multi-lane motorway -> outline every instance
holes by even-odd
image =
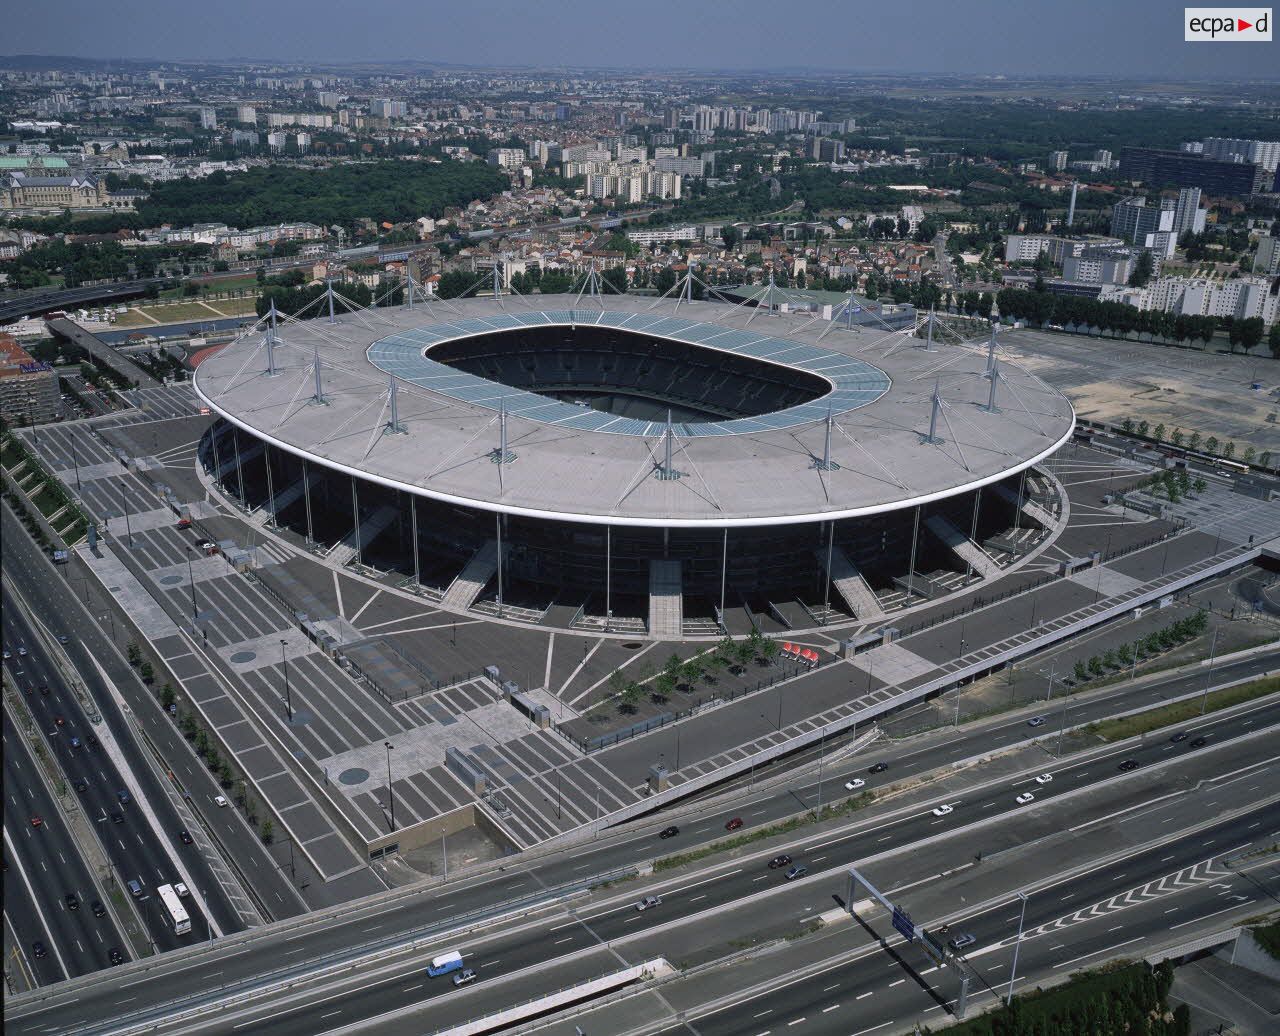
[[[6,585],[3,590],[3,639],[13,657],[7,661],[11,682],[19,688],[46,747],[66,775],[79,807],[98,830],[97,837],[111,865],[111,880],[121,886],[134,879],[143,887],[140,910],[155,946],[164,951],[210,935],[196,902],[191,902],[192,934],[179,937],[170,929],[151,899],[155,886],[183,880],[212,910],[221,935],[244,928],[218,883],[210,865],[196,845],[185,845],[178,836],[186,828],[150,768],[140,762],[122,774],[103,740],[109,737],[122,748],[133,739],[109,696],[97,697],[103,717],[116,712],[116,724],[92,724],[78,698],[47,654],[44,645]],[[36,891],[47,898],[61,897],[64,893],[45,884]],[[159,820],[160,831],[153,828],[149,814]],[[74,629],[68,637],[68,647],[75,635]]]
[[[117,738],[131,771],[138,775],[141,789],[155,804],[170,840],[189,823],[179,820],[143,757],[129,726],[124,722],[108,684],[109,680],[132,707],[133,717],[165,760],[216,842],[234,857],[244,885],[251,887],[256,904],[268,917],[281,918],[303,913],[306,907],[287,874],[279,869],[260,841],[235,810],[213,808],[213,798],[223,790],[186,743],[175,724],[163,716],[153,697],[148,701],[115,642],[84,607],[66,580],[65,570],[60,572],[30,539],[7,507],[0,508],[0,529],[4,537],[4,570],[54,636],[75,633],[62,648]],[[213,917],[224,933],[236,931],[245,926],[220,894],[210,872],[196,878],[213,899]],[[206,869],[200,858],[195,861],[197,869]],[[29,629],[21,635],[34,636]]]
[[[7,710],[3,734],[5,805],[5,912],[17,937],[33,982],[41,985],[108,967],[112,947],[125,957],[132,955],[107,907],[107,898],[82,858],[22,733],[9,723]],[[75,907],[68,906],[68,896],[75,896]]]
[[[1004,776],[954,795],[947,794],[837,833],[812,834],[798,842],[766,847],[697,876],[680,875],[654,887],[664,898],[660,909],[636,912],[631,896],[598,910],[583,908],[576,917],[560,914],[495,935],[475,958],[486,983],[572,953],[657,930],[677,919],[726,908],[771,890],[781,895],[812,894],[809,909],[830,907],[830,879],[821,872],[909,845],[943,840],[973,823],[987,822],[964,835],[965,859],[976,849],[1000,844],[991,831],[1016,832],[1019,839],[1042,838],[1062,827],[1056,799],[1072,809],[1076,795],[1105,791],[1105,813],[1122,813],[1152,800],[1153,788],[1212,779],[1229,757],[1231,768],[1268,763],[1269,740],[1246,735],[1280,722],[1280,703],[1268,702],[1192,725],[1193,737],[1177,743],[1159,737],[1137,747],[1106,749],[1059,764],[1045,763],[1054,780],[1037,785],[1034,773]],[[396,945],[413,929],[445,928],[447,920],[478,904],[517,906],[516,898],[573,878],[575,866],[600,873],[589,856],[567,854],[543,866],[536,882],[528,869],[459,889],[327,916],[309,934],[297,927],[226,949],[201,967],[182,966],[179,986],[163,982],[130,990],[129,1006],[116,1005],[114,990],[81,989],[68,1004],[54,999],[31,1022],[73,1030],[88,1017],[147,1010],[181,993],[223,996],[226,991],[252,987],[262,974],[295,971],[298,978],[318,966]],[[235,1032],[320,1031],[332,1024],[335,1010],[345,1023],[418,1003],[440,991],[406,978],[434,948],[428,939],[407,971],[366,980],[340,997],[314,997],[285,1011],[265,1000],[259,1012],[237,1020]],[[784,850],[812,871],[809,877],[789,884],[781,871],[766,868],[768,857]],[[633,854],[651,856],[688,847],[679,838],[660,843],[650,835],[627,840]],[[555,973],[557,986],[601,971],[602,961],[572,960]],[[509,990],[505,984],[493,986],[488,998],[537,995],[521,985]],[[1015,797],[1034,787],[1035,802],[1020,805]],[[1117,769],[1128,758],[1140,764],[1130,773]],[[1241,736],[1226,753],[1214,748]],[[953,809],[939,817],[933,810],[947,804]],[[12,1018],[10,1027],[27,1025],[25,1018]],[[1190,747],[1197,736],[1207,738],[1203,746]]]

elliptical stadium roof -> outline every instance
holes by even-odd
[[[501,299],[471,299],[338,314],[336,320],[285,321],[273,351],[276,374],[267,373],[266,329],[260,326],[199,366],[194,387],[211,408],[251,435],[309,460],[398,490],[491,511],[596,524],[702,527],[786,524],[880,513],[954,495],[1006,477],[1048,456],[1070,437],[1075,415],[1066,398],[1033,375],[1000,361],[995,411],[988,411],[987,345],[946,344],[937,335],[933,352],[917,338],[713,302],[658,301],[634,296],[511,296]],[[472,335],[589,324],[746,355],[825,378],[833,388],[819,399],[767,415],[674,425],[670,446],[673,477],[665,477],[666,425],[594,411],[487,380],[425,358],[427,347]],[[507,461],[499,465],[500,407],[507,411]],[[394,379],[398,429],[391,429],[389,383]],[[927,441],[937,388],[936,442]],[[315,361],[319,360],[322,406],[315,401]]]

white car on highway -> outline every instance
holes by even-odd
[[[1050,783],[1053,779],[1053,775],[1049,773],[1044,773],[1035,778],[1035,783],[1042,785]]]
[[[845,789],[851,791],[864,787],[866,782],[860,778],[854,778],[844,783]]]
[[[1034,801],[1035,797],[1033,793],[1028,791],[1016,796],[1016,802],[1020,805],[1027,804]]]
[[[942,817],[954,812],[954,807],[948,804],[944,804],[937,807],[932,811],[934,816]]]

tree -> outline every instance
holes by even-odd
[[[1073,671],[1073,675],[1076,681],[1080,683],[1088,682],[1089,676],[1089,671],[1085,661],[1077,660],[1074,664]]]
[[[1268,469],[1271,467],[1272,457],[1272,453],[1269,449],[1262,452],[1259,458],[1259,462],[1261,466]]]
[[[1144,287],[1149,281],[1154,271],[1154,266],[1152,254],[1149,250],[1143,250],[1129,276],[1128,285],[1132,287]]]
[[[154,669],[150,661],[143,661],[139,669],[141,677],[144,683],[149,684],[153,682],[154,676]]]
[[[609,675],[608,682],[611,689],[615,694],[621,694],[627,685],[627,676],[620,670],[615,670]]]
[[[201,729],[197,733],[195,739],[195,746],[198,754],[204,757],[210,750],[211,746],[208,734],[205,730]]]
[[[261,835],[262,841],[266,844],[271,844],[274,837],[274,828],[273,821],[268,817],[263,820],[261,827]]]
[[[1232,441],[1228,441],[1223,448],[1223,456],[1228,459],[1232,459],[1236,449],[1235,443]]]
[[[130,642],[127,647],[127,658],[130,665],[137,667],[141,660],[141,654],[139,646],[135,642]]]
[[[1125,434],[1132,434],[1134,427],[1134,421],[1129,417],[1125,417],[1120,425]]]
[[[1263,336],[1266,331],[1264,323],[1261,317],[1251,317],[1235,322],[1232,327],[1232,334],[1237,334],[1240,343],[1246,351],[1253,349],[1262,341]]]
[[[1172,444],[1176,447],[1181,447],[1184,439],[1184,436],[1182,432],[1179,428],[1176,428],[1172,434],[1171,439]]]
[[[162,689],[160,699],[162,707],[167,711],[175,702],[176,698],[175,692],[171,684],[166,682]]]
[[[1148,434],[1149,424],[1146,420],[1140,420],[1137,426],[1138,435],[1145,438]]]
[[[1268,345],[1273,357],[1280,358],[1280,321],[1276,321],[1272,326],[1268,334]]]
[[[180,728],[184,736],[188,741],[192,740],[197,736],[198,728],[194,718],[189,712],[182,715],[180,722]]]
[[[1202,494],[1207,487],[1207,482],[1201,477],[1197,477],[1194,481],[1193,485],[1194,491],[1198,494]]]
[[[1251,445],[1246,445],[1242,458],[1246,464],[1252,464],[1256,455],[1256,449]]]
[[[1102,675],[1104,667],[1102,659],[1098,656],[1092,656],[1087,663],[1090,674],[1097,676]]]
[[[1154,439],[1158,442],[1163,442],[1165,434],[1166,428],[1163,423],[1159,423],[1155,427],[1152,434]]]
[[[1199,432],[1193,431],[1188,442],[1189,448],[1194,451],[1198,449],[1201,442],[1201,436]]]
[[[1217,454],[1219,447],[1219,441],[1216,436],[1210,436],[1205,442],[1205,450],[1211,454]]]
[[[727,225],[721,228],[721,237],[727,251],[732,251],[740,238],[737,228],[731,225]]]

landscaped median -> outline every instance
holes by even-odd
[[[1166,727],[1192,721],[1204,715],[1227,708],[1280,691],[1280,676],[1270,676],[1232,687],[1210,692],[1206,698],[1199,697],[1178,702],[1131,716],[1089,724],[1084,731],[1109,743],[1137,736]]]
[[[865,792],[824,807],[818,811],[807,811],[781,822],[754,829],[730,838],[711,843],[691,851],[661,858],[654,862],[653,870],[657,872],[682,866],[723,852],[727,852],[769,838],[790,833],[800,828],[822,821],[836,819],[864,808],[876,799],[875,793]]]

